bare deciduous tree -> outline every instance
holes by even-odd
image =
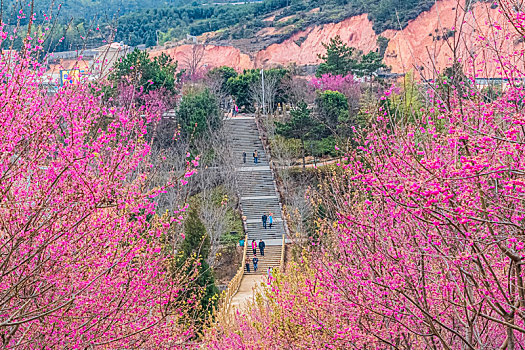
[[[164,118],[158,125],[155,132],[151,154],[155,161],[155,172],[151,174],[150,186],[154,187],[159,183],[175,179],[186,170],[186,154],[191,149],[192,153],[201,155],[200,164],[196,174],[189,178],[187,185],[170,189],[161,197],[156,198],[159,211],[171,211],[187,203],[190,196],[198,195],[199,216],[210,239],[210,249],[208,262],[212,267],[216,262],[216,258],[221,246],[221,238],[227,229],[226,212],[236,200],[226,200],[220,195],[222,194],[229,199],[235,199],[235,185],[236,181],[232,150],[228,142],[228,133],[224,125],[216,129],[208,128],[208,132],[203,136],[197,139],[185,140],[181,137],[177,137],[178,127],[176,120]],[[179,232],[173,232],[172,237],[168,238],[175,244],[179,238]]]
[[[187,68],[188,75],[191,77],[194,77],[202,66],[202,63],[205,52],[205,45],[201,44],[193,44],[190,52],[186,54],[185,60],[183,62]]]
[[[253,82],[250,86],[250,95],[253,100],[257,105],[262,107],[266,107],[267,113],[272,114],[275,106],[275,99],[279,88],[281,83],[281,78],[274,74],[269,74],[264,77],[264,85],[261,80]]]
[[[223,110],[229,110],[230,107],[228,101],[232,99],[229,97],[229,93],[225,85],[223,80],[223,76],[219,74],[213,74],[207,76],[205,80],[205,84],[208,88],[211,93],[215,96],[219,102],[220,106]]]
[[[309,104],[313,103],[315,99],[315,88],[311,85],[309,83],[307,79],[291,75],[286,77],[281,83],[283,87],[283,89],[287,92],[288,100],[292,106],[296,106],[299,102],[303,101]]]
[[[211,131],[206,137],[196,142],[195,147],[201,153],[205,154],[213,150],[213,157],[209,161],[205,160],[203,167],[194,179],[197,183],[200,200],[200,217],[205,227],[210,240],[210,251],[208,257],[208,263],[213,267],[217,262],[217,255],[221,247],[221,238],[228,226],[226,219],[226,214],[232,203],[237,203],[229,200],[235,198],[236,176],[234,162],[233,151],[228,141],[228,132],[226,126],[222,126],[220,129]],[[221,185],[221,190],[216,189]]]

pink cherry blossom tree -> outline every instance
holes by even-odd
[[[218,328],[210,332],[210,346],[216,349],[245,347],[255,349],[303,348],[412,349],[519,349],[525,346],[525,286],[523,266],[525,255],[524,219],[525,215],[525,111],[523,105],[525,95],[522,51],[512,46],[510,51],[504,50],[506,41],[516,42],[516,35],[504,24],[493,21],[478,37],[479,52],[467,59],[452,62],[461,66],[467,79],[452,79],[444,73],[428,84],[423,106],[410,119],[398,114],[411,109],[396,109],[392,102],[395,86],[388,90],[372,116],[369,127],[359,140],[360,147],[349,152],[339,168],[325,182],[313,203],[323,204],[326,218],[318,222],[320,237],[302,257],[263,292],[247,313],[235,315],[236,326],[232,329]],[[495,96],[487,99],[476,85],[476,80],[485,70],[479,66],[493,69],[506,82]],[[522,30],[524,15],[520,13],[510,19],[513,27]]]
[[[108,348],[182,348],[195,335],[193,319],[201,291],[193,282],[197,275],[183,273],[175,267],[175,257],[165,244],[168,233],[176,229],[179,211],[156,216],[154,198],[192,174],[197,161],[187,162],[188,167],[172,181],[153,188],[149,185],[148,153],[151,148],[144,137],[148,126],[160,117],[158,105],[136,107],[132,103],[117,107],[105,107],[85,83],[66,86],[50,97],[45,87],[44,68],[31,55],[40,49],[27,43],[25,52],[0,56],[0,212],[0,343],[3,348],[53,348],[82,349],[99,347]]]
[[[314,87],[316,90],[323,91],[327,91],[327,90],[340,92],[346,96],[348,100],[350,109],[354,111],[359,108],[359,103],[362,92],[362,83],[356,80],[352,73],[345,76],[328,74],[323,74],[320,78],[314,77],[310,80],[310,85]]]

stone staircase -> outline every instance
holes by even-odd
[[[274,182],[273,174],[269,166],[269,160],[264,150],[257,128],[254,117],[240,116],[224,120],[231,136],[230,140],[235,159],[237,176],[237,186],[239,193],[241,206],[246,226],[248,237],[248,256],[250,260],[251,275],[253,271],[251,242],[254,238],[259,243],[260,238],[266,243],[265,257],[260,257],[258,249],[257,256],[259,260],[259,267],[257,274],[266,274],[267,266],[279,267],[282,247],[282,238],[285,230],[279,198]],[[273,213],[273,224],[271,228],[264,229],[262,223],[262,215]],[[259,157],[258,164],[254,164],[252,153],[257,150]],[[247,153],[246,163],[243,162],[242,152]]]
[[[254,117],[235,117],[225,120],[226,124],[229,128],[231,137],[230,140],[233,147],[234,158],[238,160],[238,166],[247,168],[250,167],[269,167],[268,158],[264,150],[257,128]],[[252,154],[256,149],[258,152],[258,164],[255,166]],[[244,151],[247,154],[246,163],[243,163],[243,159],[242,155]]]
[[[245,275],[259,275],[263,274],[266,275],[268,267],[278,268],[280,264],[281,254],[281,246],[267,246],[265,249],[265,255],[261,257],[259,249],[257,249],[257,253],[256,255],[258,259],[258,268],[256,272],[254,272],[252,263],[253,253],[252,249],[248,249],[247,254],[250,260],[250,272],[245,271]],[[251,240],[249,243],[249,247],[251,247]]]
[[[275,191],[273,183],[273,177],[271,172],[267,170],[252,172],[249,177],[246,178],[241,182],[239,184],[241,194],[248,197],[253,196],[270,195],[274,195]]]

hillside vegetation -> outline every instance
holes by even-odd
[[[49,15],[59,16],[59,20],[64,23],[73,18],[78,20],[82,19],[86,21],[101,19],[110,19],[118,15],[122,15],[131,12],[151,8],[182,6],[185,4],[189,4],[193,1],[185,0],[87,0],[64,0],[60,1],[50,0],[36,0],[34,3],[34,11],[39,14],[45,13]],[[3,6],[4,14],[7,14],[12,20],[17,18],[13,15],[23,8],[27,9],[30,5],[30,1],[11,0],[3,1]]]
[[[238,39],[252,37],[261,29],[267,27],[288,28],[276,36],[282,40],[311,25],[335,22],[341,21],[351,16],[368,13],[374,24],[374,29],[379,33],[387,29],[397,29],[404,27],[410,20],[415,18],[422,12],[430,9],[434,1],[428,0],[327,0],[323,1],[305,0],[267,0],[262,2],[242,5],[199,5],[195,3],[187,6],[166,8],[148,9],[123,16],[119,19],[119,31],[117,35],[117,40],[123,40],[133,45],[145,44],[149,46],[156,44],[156,30],[161,31],[159,39],[168,40],[179,39],[188,34],[197,36],[207,32],[219,31],[215,39]]]
[[[254,37],[258,31],[264,28],[273,28],[277,29],[275,34],[270,35],[270,42],[280,42],[311,25],[338,22],[352,16],[367,13],[374,24],[375,31],[379,33],[387,29],[400,29],[422,12],[430,9],[434,0],[267,0],[242,4],[236,3],[204,1],[170,0],[121,1],[117,0],[67,0],[58,10],[57,3],[50,0],[43,0],[35,3],[36,24],[40,24],[44,13],[50,14],[54,23],[53,34],[49,40],[49,48],[53,51],[76,49],[86,46],[95,46],[107,40],[121,41],[132,46],[143,44],[151,46],[168,41],[176,41],[190,35],[196,36],[213,31],[213,40],[232,40]],[[21,26],[27,25],[27,18],[17,19],[19,10],[23,8],[27,15],[30,7],[20,5],[19,1],[10,0],[4,6],[10,25],[15,25],[18,21]]]

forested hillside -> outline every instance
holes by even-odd
[[[66,22],[73,18],[80,20],[81,19],[86,21],[111,18],[117,15],[122,15],[133,11],[137,11],[149,8],[170,7],[183,5],[193,2],[188,0],[90,0],[64,0],[60,1],[50,0],[36,0],[34,3],[34,8],[37,13],[42,13],[59,15],[60,22]],[[18,12],[21,8],[28,7],[29,1],[9,0],[3,2],[4,9],[4,13],[12,18],[16,18],[13,14]]]
[[[8,0],[2,2],[2,22],[7,24],[10,29],[20,26],[24,29],[18,32],[25,33],[29,20],[29,15],[32,6],[35,14],[35,24],[38,31],[51,27],[51,33],[44,44],[47,49],[53,51],[63,51],[101,45],[106,40],[111,40],[112,34],[111,28],[117,27],[118,18],[128,13],[155,8],[168,8],[179,7],[192,2],[188,0],[61,0],[57,1],[53,0],[25,0]],[[21,37],[14,40],[15,49],[21,45]],[[3,42],[3,47],[12,44]]]
[[[374,24],[374,29],[379,33],[387,29],[398,29],[405,26],[409,20],[416,18],[420,13],[429,9],[435,1],[431,0],[327,0],[323,1],[311,0],[267,0],[262,2],[242,5],[198,5],[194,4],[177,8],[169,8],[147,9],[126,15],[119,19],[119,31],[117,35],[117,40],[123,40],[133,45],[144,44],[150,46],[155,44],[157,39],[156,30],[160,31],[159,40],[163,41],[183,38],[186,34],[195,35],[200,35],[207,32],[219,31],[217,39],[237,39],[251,37],[264,27],[288,27],[284,34],[278,34],[277,41],[285,39],[294,33],[311,25],[327,23],[340,21],[351,16],[368,13]]]
[[[226,40],[252,38],[262,27],[275,28],[277,33],[270,35],[271,42],[279,42],[311,25],[338,22],[351,16],[367,13],[374,24],[375,31],[379,33],[387,29],[400,29],[422,12],[430,9],[434,1],[430,0],[267,0],[256,2],[237,3],[204,1],[174,0],[133,0],[129,1],[115,0],[68,0],[58,9],[58,3],[51,0],[43,0],[35,3],[36,19],[41,22],[44,13],[51,14],[52,21],[56,21],[49,43],[50,50],[60,51],[101,44],[106,39],[120,41],[133,46],[143,44],[151,46],[185,38],[187,34],[198,35],[209,32],[215,32],[213,40]],[[11,25],[16,24],[19,10],[25,8],[26,15],[29,11],[29,6],[21,6],[18,1],[10,0],[4,6],[7,19]],[[20,20],[22,26],[27,25],[27,17]],[[116,27],[116,36],[111,35]]]

